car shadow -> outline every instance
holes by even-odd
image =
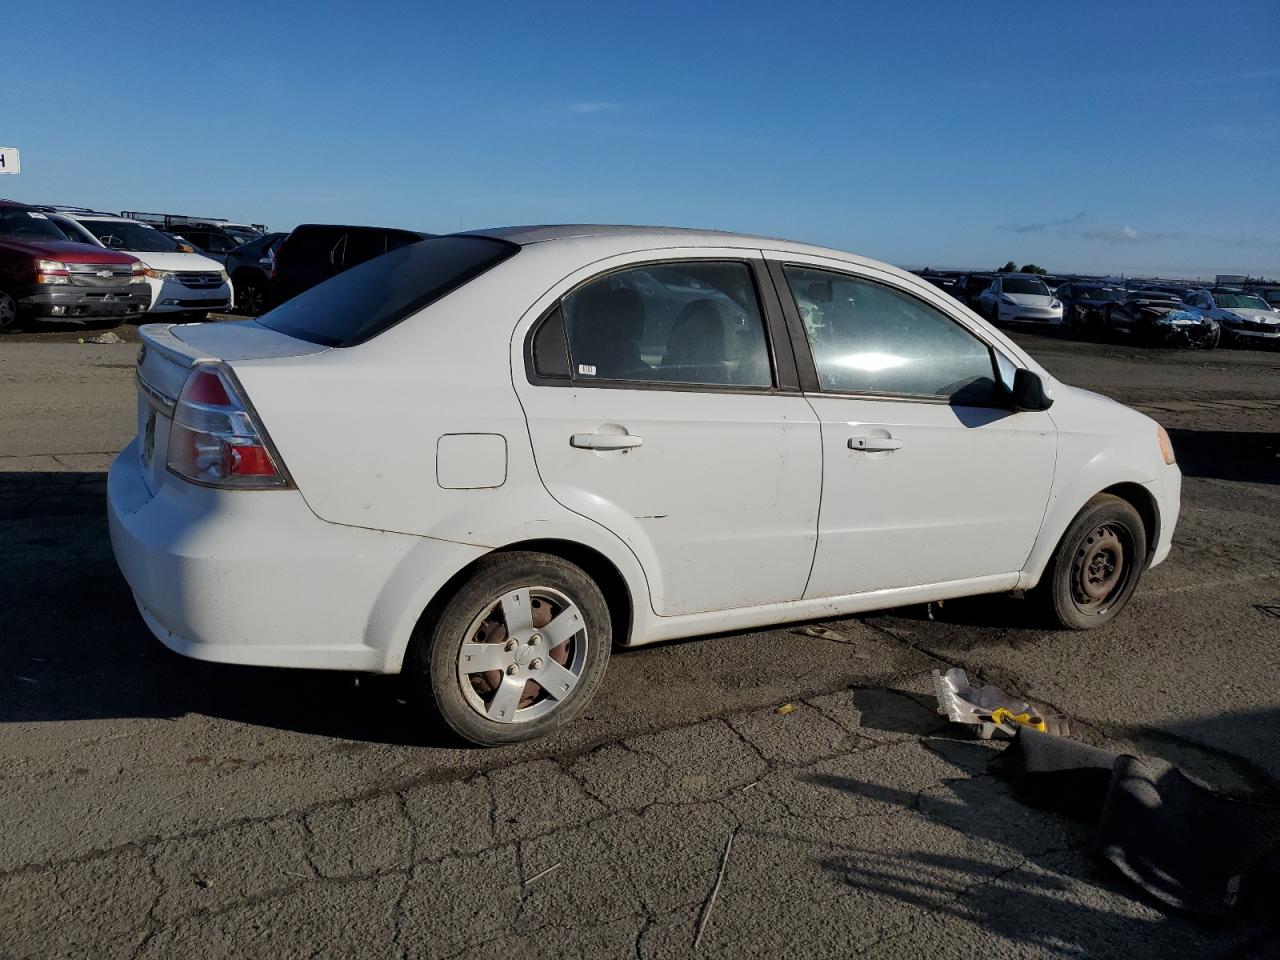
[[[1179,429],[1168,429],[1179,466],[1184,476],[1252,483],[1280,484],[1280,433]]]
[[[105,513],[106,474],[93,472],[0,472],[0,562],[7,573],[0,581],[0,607],[7,615],[0,645],[0,724],[129,717],[170,719],[197,713],[250,724],[363,742],[453,748],[464,746],[411,695],[399,677],[356,676],[348,673],[230,666],[192,660],[167,651],[144,625],[111,553]]]
[[[939,843],[939,849],[878,850],[840,847],[821,861],[826,870],[842,882],[870,896],[891,898],[949,921],[978,926],[987,934],[1013,940],[1031,953],[1059,955],[1070,941],[1069,953],[1087,955],[1123,944],[1125,956],[1163,958],[1188,936],[1245,951],[1240,956],[1261,955],[1280,944],[1280,936],[1267,903],[1245,899],[1228,926],[1173,913],[1161,916],[1105,905],[1103,901],[1144,900],[1146,895],[1092,853],[1097,827],[1024,805],[1003,782],[987,773],[987,765],[998,746],[976,742],[961,726],[938,722],[932,699],[898,690],[853,690],[853,700],[865,729],[916,735],[930,752],[954,768],[954,776],[942,776],[940,788],[916,792],[833,773],[808,774],[808,783],[914,813],[965,838],[958,845]],[[1212,743],[1245,726],[1280,729],[1280,709],[1216,715],[1174,724],[1167,735]],[[1255,798],[1276,801],[1273,783]],[[1106,896],[1090,895],[1090,886]]]

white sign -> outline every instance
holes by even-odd
[[[0,147],[0,174],[18,174],[20,171],[20,161],[19,152],[16,147]]]

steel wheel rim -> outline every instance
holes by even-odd
[[[457,659],[457,681],[466,702],[478,715],[498,723],[528,723],[549,715],[568,699],[582,678],[590,641],[580,609],[564,592],[545,585],[517,587],[492,601],[473,619],[462,638]]]
[[[0,329],[7,327],[13,324],[16,319],[17,311],[15,302],[11,295],[6,293],[0,292]]]
[[[1083,537],[1077,547],[1072,566],[1071,591],[1073,602],[1080,611],[1088,614],[1101,615],[1107,612],[1126,588],[1131,578],[1134,564],[1132,536],[1126,526],[1114,522],[1106,522],[1095,527]]]

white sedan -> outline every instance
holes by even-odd
[[[1044,282],[1036,275],[1008,274],[996,277],[988,288],[979,295],[979,311],[994,323],[1019,323],[1062,325],[1064,316],[1063,306]]]
[[[231,663],[409,674],[455,731],[478,744],[499,744],[546,734],[581,713],[601,681],[612,648],[977,594],[1028,591],[1050,623],[1073,629],[1104,625],[1125,607],[1145,570],[1166,558],[1179,512],[1180,475],[1166,433],[1152,420],[1108,399],[1058,383],[1016,344],[929,283],[890,266],[834,250],[729,234],[646,228],[577,226],[512,228],[432,238],[377,258],[312,289],[252,322],[145,326],[138,370],[137,435],[109,471],[109,518],[114,551],[147,625],[165,645],[188,656]]]
[[[1280,313],[1257,294],[1244,293],[1237,290],[1214,289],[1194,291],[1187,296],[1186,303],[1220,323],[1223,342],[1240,344],[1251,341],[1258,342],[1280,342]]]

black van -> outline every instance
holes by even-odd
[[[294,229],[277,249],[268,294],[268,306],[273,307],[334,276],[349,268],[401,247],[430,238],[432,234],[392,228],[318,224],[303,224]]]

